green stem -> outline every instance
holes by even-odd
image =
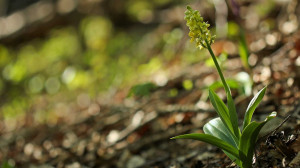
[[[231,93],[231,91],[225,79],[218,62],[217,59],[212,50],[210,44],[207,40],[205,40],[207,47],[208,50],[212,58],[217,69],[219,75],[221,79],[223,85],[226,92],[228,104],[229,114],[232,126],[234,130],[235,140],[236,138],[237,142],[241,135],[241,133],[238,127],[238,119],[234,103]]]
[[[209,44],[207,40],[206,41],[207,48],[209,52],[212,57],[213,60],[218,72],[221,79],[223,85],[226,92],[226,93],[230,94],[231,97],[231,92],[229,87],[228,84],[227,84],[223,74],[220,67],[215,55],[214,54],[212,50],[210,45]]]

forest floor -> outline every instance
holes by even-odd
[[[0,131],[0,162],[4,168],[14,167],[19,168],[50,168],[54,167],[61,168],[116,168],[143,168],[147,167],[162,168],[186,168],[237,167],[220,149],[202,142],[191,140],[170,140],[174,136],[187,133],[202,133],[203,126],[210,120],[218,116],[208,99],[207,86],[215,81],[220,80],[214,67],[207,67],[204,62],[199,62],[181,69],[174,68],[174,72],[165,85],[150,89],[150,95],[127,97],[129,89],[119,89],[113,94],[91,102],[85,108],[72,108],[74,114],[61,118],[55,125],[33,122],[31,114],[26,115],[24,125],[13,131]],[[249,57],[250,68],[246,70],[237,54],[229,56],[222,66],[224,70],[225,77],[233,77],[240,72],[247,71],[253,82],[251,88],[252,92],[256,93],[266,85],[267,90],[263,100],[254,113],[253,120],[262,122],[271,112],[276,111],[278,115],[264,127],[257,142],[253,163],[253,167],[262,168],[300,167],[300,42],[300,31],[284,34],[278,30],[265,35],[258,31],[251,33],[247,39],[252,45],[252,53]],[[233,87],[232,92],[237,109],[240,124],[241,126],[245,111],[253,96],[247,96],[241,93],[239,89]],[[221,53],[223,48],[234,45],[230,40],[219,40],[212,46],[215,52]],[[215,91],[225,101],[225,92],[221,87]],[[186,80],[193,84],[190,89],[186,89],[183,84]],[[297,16],[297,8],[292,16]],[[5,126],[0,124],[1,129]]]
[[[188,67],[172,79],[168,81],[166,85],[153,90],[149,96],[143,96],[132,98],[126,98],[124,91],[118,91],[104,104],[99,104],[100,112],[89,115],[93,109],[98,107],[92,106],[85,109],[81,109],[79,114],[74,114],[75,122],[69,123],[64,121],[52,126],[46,124],[28,125],[16,131],[2,134],[0,138],[0,149],[2,158],[18,167],[100,167],[104,168],[113,167],[126,167],[130,168],[143,167],[161,167],[178,168],[191,167],[195,168],[210,167],[238,167],[219,149],[201,142],[190,140],[170,140],[170,138],[180,134],[202,132],[202,128],[205,123],[217,115],[207,99],[199,101],[200,96],[204,96],[203,86],[206,81],[218,79],[217,74],[213,68],[208,68],[201,63],[197,63]],[[257,53],[256,60],[251,69],[254,81],[253,89],[255,93],[264,86],[268,84],[266,95],[254,115],[254,120],[263,121],[267,115],[273,111],[278,112],[278,117],[264,129],[264,135],[259,138],[255,152],[256,154],[254,167],[300,167],[300,139],[299,135],[300,117],[300,36],[296,34],[291,37],[284,38],[274,47],[267,47]],[[230,76],[244,70],[239,57],[229,57],[225,64],[226,69],[225,76]],[[241,121],[245,110],[252,97],[238,94],[237,90],[232,91]],[[186,79],[191,80],[196,87],[191,90],[184,90],[181,83]],[[177,88],[178,94],[174,96],[169,96],[170,88]],[[224,98],[224,93],[223,89],[218,89],[218,94]]]

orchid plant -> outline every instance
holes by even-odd
[[[224,88],[226,93],[227,101],[227,106],[222,100],[213,90],[209,90],[209,98],[219,117],[211,120],[203,126],[204,133],[202,134],[196,133],[180,135],[170,139],[192,139],[202,141],[218,147],[222,149],[226,155],[240,167],[243,168],[252,168],[252,162],[255,146],[261,128],[269,121],[276,116],[276,112],[272,112],[265,120],[261,122],[251,121],[254,111],[261,101],[266,91],[266,87],[260,90],[253,98],[249,104],[245,114],[242,128],[240,131],[238,124],[238,118],[233,98],[229,87],[225,79],[214,53],[211,48],[212,42],[214,44],[215,36],[210,34],[209,24],[203,21],[203,19],[198,11],[193,9],[188,5],[185,14],[185,19],[190,30],[189,35],[192,41],[196,42],[197,47],[204,48],[208,50],[212,58],[222,82]]]

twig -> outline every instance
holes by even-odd
[[[281,125],[277,126],[271,134],[271,135],[274,135],[283,124],[290,118],[291,114],[290,114],[279,124]],[[266,134],[269,135],[270,135],[270,134]]]
[[[257,145],[260,144],[257,142],[260,142],[267,137],[271,135],[274,135],[283,124],[290,118],[291,114],[289,114],[278,126],[274,129],[275,130],[271,132],[262,137],[256,142],[255,149],[257,149]],[[259,163],[258,162],[256,150],[255,150],[254,154],[255,160],[258,165],[256,166],[259,166]]]

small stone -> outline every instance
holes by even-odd
[[[145,159],[139,156],[133,156],[133,158],[132,156],[128,162],[127,161],[126,167],[129,168],[136,168],[141,166],[145,163]]]

